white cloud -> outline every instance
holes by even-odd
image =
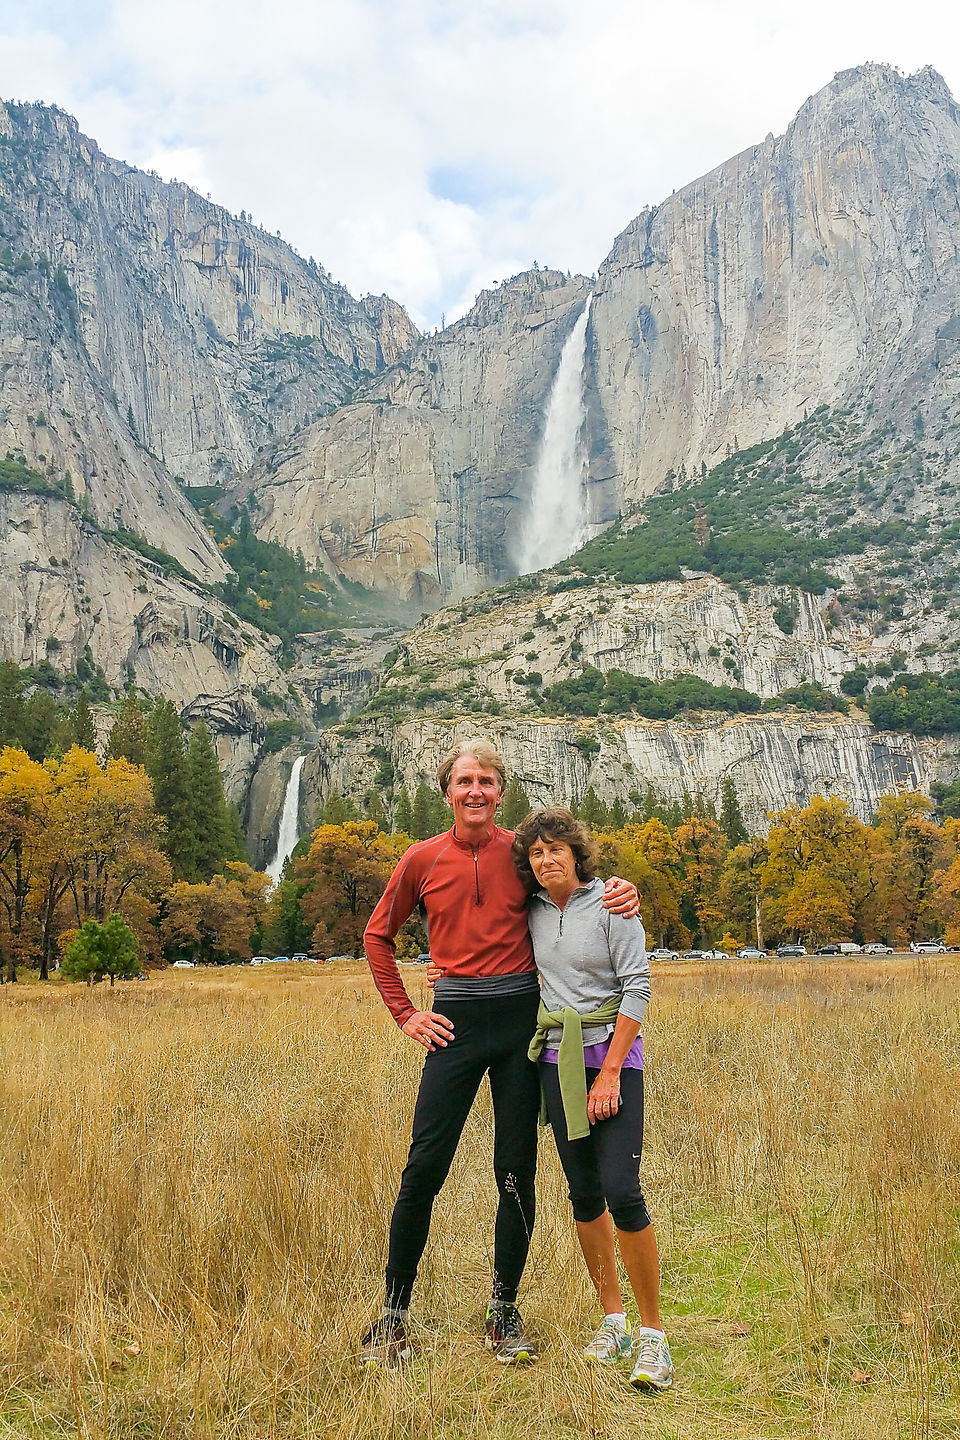
[[[841,69],[876,59],[912,70],[931,62],[960,89],[960,29],[952,5],[811,1],[787,13],[758,0],[678,0],[667,8],[616,0],[403,0],[173,0],[156,7],[129,0],[76,0],[67,13],[53,0],[14,0],[0,24],[0,72],[3,94],[46,99],[69,108],[108,153],[179,178],[284,235],[356,291],[390,292],[426,325],[463,311],[479,287],[536,261],[568,269],[595,271],[615,236],[637,211],[788,122],[803,100]]]

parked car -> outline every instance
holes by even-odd
[[[714,948],[704,952],[705,958],[718,961],[727,961],[733,958],[731,952],[718,948]]]
[[[702,961],[711,957],[711,953],[697,949],[692,949],[680,954],[679,959],[685,961]]]
[[[813,954],[824,956],[827,955],[837,955],[841,954],[839,944],[827,944],[817,948]]]
[[[303,952],[296,952],[291,958],[291,962],[308,962],[311,957],[307,954]]]
[[[891,946],[878,942],[869,942],[863,946],[863,953],[873,955],[886,955],[893,954],[894,950]]]
[[[767,958],[766,951],[762,950],[755,946],[745,946],[738,950],[738,958],[745,960],[761,960]]]
[[[779,958],[798,958],[806,956],[807,952],[805,946],[794,944],[788,944],[779,946],[776,953]]]
[[[196,968],[195,962],[184,959],[179,959],[173,963],[173,968]]]
[[[862,947],[854,942],[839,942],[839,952],[844,955],[857,955],[862,953]]]
[[[663,961],[677,961],[679,958],[679,953],[662,947],[659,947],[647,953],[650,960]]]
[[[341,954],[327,957],[327,963],[342,961],[348,961],[353,962],[355,958],[353,955]],[[318,963],[324,963],[322,960]]]
[[[947,946],[941,941],[925,941],[923,942],[913,942],[910,947],[912,952],[918,954],[943,954],[947,953]]]
[[[269,963],[269,956],[253,956],[249,963],[254,966]]]
[[[272,957],[272,963],[290,963],[290,957],[285,955],[279,955]]]

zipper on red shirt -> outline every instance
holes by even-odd
[[[473,854],[475,873],[476,897],[476,905],[481,906],[483,902],[481,896],[479,884],[479,875],[478,860],[479,852],[474,849]]]

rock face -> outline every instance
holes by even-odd
[[[928,69],[908,78],[887,67],[869,65],[843,73],[805,104],[785,134],[746,151],[637,217],[616,241],[594,284],[542,273],[520,276],[482,297],[469,317],[422,344],[351,404],[287,443],[248,478],[260,506],[259,532],[268,538],[291,534],[306,553],[427,607],[501,579],[516,566],[510,543],[529,501],[533,462],[560,347],[592,287],[585,373],[591,521],[603,525],[674,472],[688,475],[799,421],[807,411],[854,397],[875,408],[875,421],[911,434],[911,406],[939,389],[952,395],[956,384],[941,368],[956,359],[960,304],[960,268],[955,243],[960,207],[960,114],[940,76]]]
[[[202,199],[185,185],[168,184],[103,155],[68,116],[42,106],[0,107],[4,242],[63,269],[58,289],[65,302],[72,291],[71,319],[77,344],[133,434],[169,472],[193,483],[212,483],[248,466],[259,447],[350,398],[358,383],[397,359],[419,336],[401,308],[384,297],[357,300],[276,237]],[[74,367],[54,353],[49,368]],[[50,396],[49,409],[58,416],[57,395]]]
[[[821,403],[832,404],[853,391],[874,391],[888,401],[923,359],[929,369],[937,347],[937,330],[960,311],[960,266],[957,249],[960,112],[941,78],[928,68],[908,78],[885,66],[868,65],[842,73],[805,103],[785,134],[749,149],[636,218],[617,240],[599,274],[591,315],[591,438],[595,478],[614,483],[624,502],[651,492],[671,469],[692,471],[783,430]]]
[[[231,796],[242,796],[258,755],[264,727],[273,714],[259,703],[253,691],[287,692],[287,679],[275,659],[279,643],[229,619],[220,604],[201,588],[163,569],[124,547],[109,542],[73,505],[45,497],[0,492],[0,532],[4,537],[3,585],[0,589],[0,633],[4,638],[4,657],[31,666],[54,656],[57,668],[70,672],[85,650],[115,689],[132,683],[152,694],[162,694],[174,701],[188,719],[206,718],[215,734],[221,764]],[[305,722],[310,714],[305,697],[300,698]]]
[[[873,816],[880,795],[891,789],[928,789],[931,779],[955,773],[957,757],[940,741],[877,734],[869,724],[838,718],[775,714],[725,719],[716,717],[699,724],[645,721],[578,722],[537,720],[488,721],[409,719],[384,732],[371,726],[358,737],[327,731],[303,768],[301,812],[306,823],[312,823],[330,792],[359,796],[368,790],[378,762],[371,758],[370,746],[385,744],[398,773],[411,793],[422,778],[432,785],[441,755],[457,740],[482,734],[494,740],[512,773],[519,776],[532,804],[579,802],[589,785],[608,805],[619,798],[627,808],[651,785],[666,803],[699,794],[719,808],[722,780],[732,778],[748,826],[764,831],[770,814],[819,794],[841,796],[865,822]]]
[[[422,341],[415,351],[362,391],[356,402],[340,409],[278,447],[251,470],[236,492],[254,502],[257,534],[302,550],[305,558],[421,609],[434,608],[443,598],[471,593],[513,572],[511,525],[529,490],[547,399],[563,343],[586,299],[590,282],[549,271],[530,271],[481,296],[465,319]]]
[[[381,676],[382,685],[408,691],[424,671],[440,708],[468,690],[478,699],[521,711],[528,707],[528,677],[535,671],[544,687],[580,674],[585,665],[606,672],[615,669],[660,682],[683,673],[694,674],[716,685],[738,685],[767,700],[808,681],[835,691],[843,675],[860,663],[877,664],[939,632],[947,616],[924,619],[917,606],[884,628],[845,616],[827,597],[791,592],[784,587],[756,586],[747,595],[709,575],[687,580],[628,586],[605,582],[564,590],[548,585],[512,587],[433,613],[403,637],[396,660]],[[777,621],[787,615],[793,630],[788,635]]]

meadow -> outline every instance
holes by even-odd
[[[165,972],[142,982],[96,987],[22,984],[0,990],[0,1440],[71,1436],[92,1440],[272,1440],[443,1437],[740,1440],[755,1436],[948,1437],[960,1424],[960,969],[952,956],[902,960],[658,968],[645,1033],[649,1069],[644,1184],[661,1245],[666,1320],[678,1373],[672,1393],[637,1396],[619,1373],[588,1367],[578,1353],[596,1322],[549,1133],[541,1143],[539,1220],[521,1304],[545,1349],[540,1364],[520,1371],[497,1365],[478,1342],[488,1290],[494,1190],[489,1103],[477,1104],[441,1201],[415,1297],[417,1359],[403,1371],[359,1371],[357,1338],[380,1302],[387,1221],[405,1154],[421,1052],[394,1028],[361,965]],[[405,970],[412,994],[424,994],[422,972]]]

